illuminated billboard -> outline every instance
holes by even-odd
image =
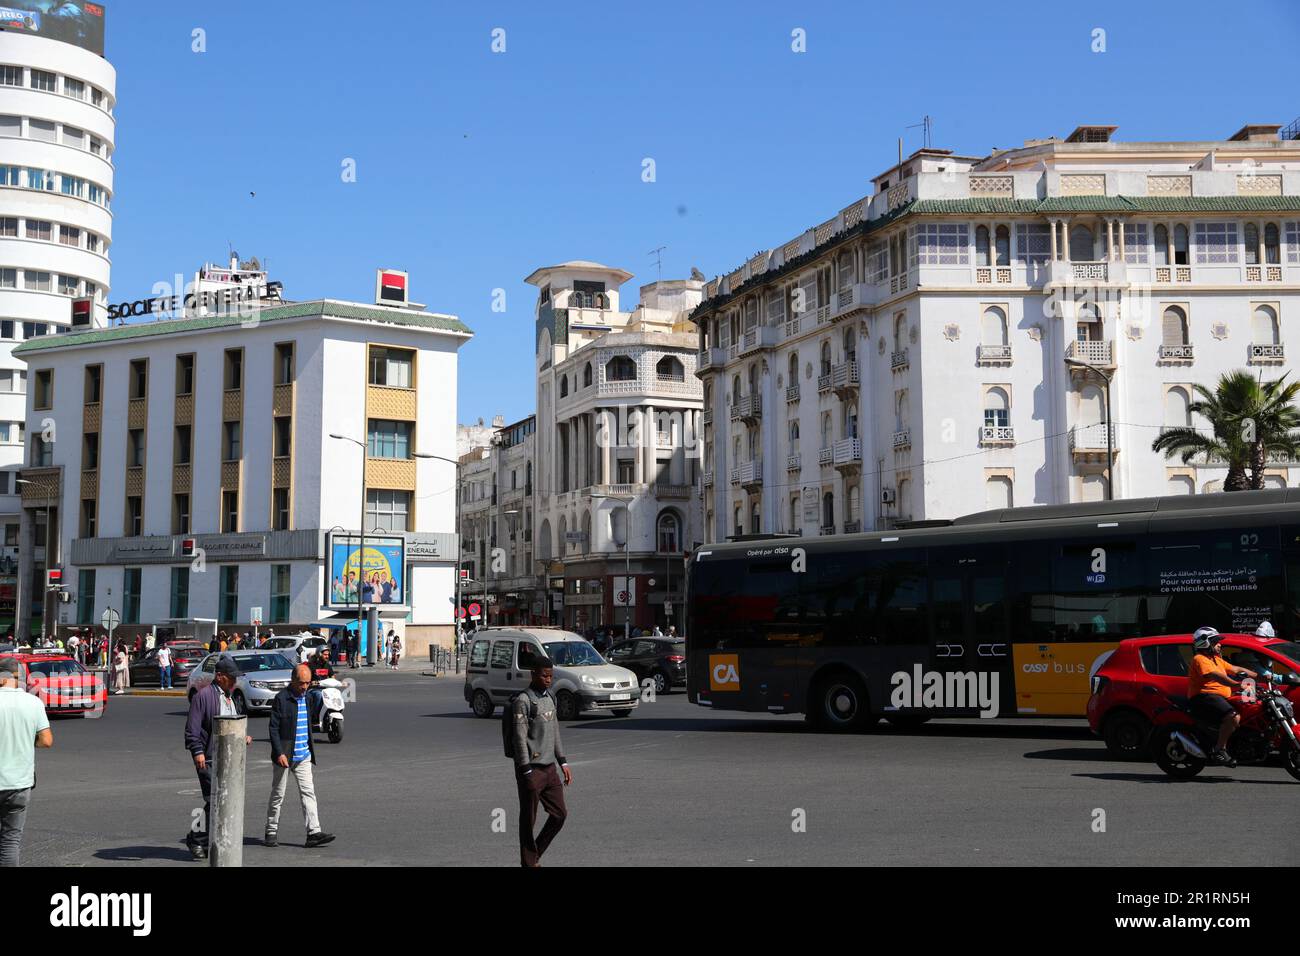
[[[363,561],[358,558],[360,541],[357,535],[336,534],[331,536],[328,549],[328,578],[326,584],[326,605],[335,608],[357,607],[359,586],[364,605],[391,606],[406,606],[405,588],[405,542],[402,536],[366,535]]]
[[[0,0],[0,30],[26,33],[76,45],[99,55],[104,56],[105,30],[105,9],[103,4],[86,0]]]

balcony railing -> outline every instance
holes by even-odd
[[[858,363],[852,360],[833,366],[831,371],[832,389],[842,393],[857,390],[859,386],[860,372]]]
[[[1077,340],[1070,343],[1067,349],[1066,357],[1088,364],[1103,367],[1113,367],[1113,354],[1112,343],[1107,340],[1091,340],[1081,341]]]
[[[701,473],[702,487],[711,487],[714,483],[714,472],[711,470],[706,470]]]
[[[655,482],[653,487],[655,495],[660,498],[690,498],[692,490],[690,486],[665,483]]]
[[[1011,345],[979,345],[977,355],[977,361],[982,364],[1011,364],[1012,360]]]
[[[843,528],[845,534],[853,534],[860,533],[862,529],[862,522],[859,520],[845,522]]]
[[[1179,344],[1169,345],[1161,344],[1159,348],[1159,358],[1163,361],[1180,361],[1189,362],[1194,360],[1194,350],[1192,344]]]
[[[701,413],[701,425],[711,425],[713,421],[713,412],[711,408],[704,408]]]
[[[800,400],[800,387],[797,383],[793,385],[788,386],[786,390],[786,399],[787,403],[792,403]]]
[[[910,428],[905,428],[894,431],[892,438],[893,449],[897,450],[911,446]]]
[[[829,446],[819,449],[818,455],[819,465],[830,465],[833,460],[833,446]]]
[[[731,469],[730,476],[730,483],[734,485],[758,485],[762,483],[761,461],[754,460],[742,463],[736,467]]]
[[[861,465],[862,451],[861,440],[857,438],[848,438],[836,442],[833,447],[833,464],[837,467],[851,465]]]
[[[830,372],[819,375],[817,380],[818,384],[818,394],[830,391],[832,387],[832,376]]]
[[[906,347],[902,349],[891,353],[891,370],[898,371],[909,367],[909,351]]]
[[[980,445],[1007,445],[1015,443],[1015,431],[1013,426],[1007,426],[985,425],[980,428]]]
[[[1275,364],[1284,362],[1285,358],[1284,344],[1250,344],[1249,349],[1249,364]]]
[[[762,414],[761,395],[751,395],[740,398],[732,404],[730,412],[730,420],[758,420]]]
[[[819,527],[819,534],[825,536],[835,534],[835,526],[833,525],[823,525]]]
[[[1105,261],[1087,261],[1085,262],[1070,262],[1070,277],[1076,281],[1109,281],[1109,263]]]
[[[773,347],[777,344],[781,331],[778,327],[763,325],[744,332],[739,354],[743,355],[756,350]]]
[[[1093,453],[1098,452],[1105,452],[1107,448],[1107,426],[1103,423],[1084,426],[1075,426],[1070,429],[1070,447],[1072,451],[1076,451]],[[1116,433],[1115,427],[1112,423],[1109,430],[1111,447],[1118,449],[1118,444],[1115,439]]]
[[[787,461],[787,471],[797,471],[801,470],[801,454],[793,454],[788,456]]]

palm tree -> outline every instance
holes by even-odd
[[[1209,434],[1189,425],[1165,429],[1152,443],[1152,450],[1164,452],[1167,459],[1179,455],[1185,465],[1198,456],[1227,463],[1228,471],[1223,487],[1226,492],[1263,488],[1264,470],[1270,455],[1277,454],[1292,458],[1300,456],[1300,410],[1293,404],[1300,393],[1300,382],[1285,383],[1286,375],[1275,381],[1265,382],[1258,380],[1246,369],[1223,374],[1213,392],[1198,383],[1194,388],[1200,399],[1189,404],[1189,412],[1203,416],[1210,424]]]

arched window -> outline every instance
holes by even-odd
[[[822,501],[822,526],[825,528],[833,528],[834,522],[834,493],[829,491],[823,494]]]
[[[656,377],[660,381],[684,382],[684,366],[678,359],[672,356],[665,356],[656,364]]]
[[[530,461],[526,463],[526,477],[525,490],[527,494],[532,494],[532,477],[533,469],[532,462]]]
[[[850,522],[860,521],[861,517],[861,490],[859,485],[855,483],[850,486],[848,492],[848,513],[846,520]]]
[[[821,346],[820,355],[821,375],[829,375],[831,371],[831,347],[829,341],[823,341]]]
[[[1252,344],[1259,345],[1278,345],[1278,325],[1276,313],[1271,306],[1261,305],[1255,308],[1252,324]]]
[[[738,434],[733,435],[732,459],[733,466],[739,464],[741,460],[741,436]]]
[[[567,540],[567,521],[566,516],[561,515],[558,524],[558,531],[557,544],[559,551],[559,555],[563,557],[568,554],[569,548],[569,543]]]
[[[799,520],[799,504],[800,500],[798,496],[795,496],[790,499],[789,510],[789,524],[787,530],[791,532],[799,531],[801,528],[801,524]]]
[[[838,289],[845,289],[849,287],[853,284],[854,276],[854,265],[852,255],[847,251],[842,251],[838,258]]]
[[[894,352],[900,351],[904,348],[906,340],[906,315],[901,313],[895,317],[894,328]]]
[[[733,514],[734,522],[733,526],[735,535],[740,536],[744,534],[743,522],[742,519],[743,513],[741,505],[735,505]]]
[[[1189,265],[1189,234],[1186,225],[1179,224],[1174,227],[1174,240],[1173,244],[1175,265]]]
[[[986,508],[991,510],[1009,508],[1013,507],[1013,492],[1011,480],[1004,476],[993,476],[986,481]]]
[[[679,553],[681,550],[680,521],[675,512],[665,511],[659,517],[657,524],[656,538],[658,551],[662,553]]]
[[[758,381],[759,375],[758,363],[753,363],[749,366],[748,373],[749,394],[756,397],[759,393]]]
[[[588,511],[582,515],[581,527],[582,539],[580,543],[580,548],[581,552],[586,553],[591,550],[591,537],[592,521],[590,512]]]
[[[849,326],[844,331],[843,344],[845,359],[848,362],[856,361],[856,333],[853,327]]]
[[[797,419],[792,419],[789,423],[789,437],[792,453],[797,447],[800,435],[799,422]]]
[[[901,431],[908,427],[910,416],[910,409],[908,397],[906,390],[901,390],[898,394],[896,400],[896,430]]]
[[[602,293],[596,293],[593,300],[596,308],[603,310],[608,310],[609,306],[609,299],[605,293],[601,292]]]
[[[984,312],[982,320],[982,344],[993,346],[1002,346],[1007,344],[1007,321],[1005,312],[999,307],[988,307]]]
[[[1005,225],[1000,225],[996,228],[995,237],[995,265],[1000,266],[1010,266],[1010,237],[1009,228]]]
[[[1162,344],[1168,346],[1188,345],[1188,329],[1186,315],[1180,307],[1170,306],[1164,310],[1162,321]]]
[[[1190,401],[1187,390],[1180,386],[1169,388],[1165,395],[1164,416],[1164,423],[1166,427],[1189,427],[1192,423],[1189,407]]]
[[[1244,229],[1245,265],[1259,265],[1259,231],[1256,223],[1246,223]]]
[[[605,375],[606,381],[635,381],[637,376],[636,371],[636,363],[628,356],[619,355],[611,358],[607,363],[605,369]]]
[[[787,385],[790,387],[797,387],[799,383],[799,361],[797,352],[793,352],[789,357],[788,368],[788,381]]]
[[[1080,262],[1092,261],[1094,257],[1094,237],[1091,229],[1083,225],[1075,225],[1069,232],[1069,253],[1071,261]]]
[[[760,507],[759,502],[756,500],[752,502],[750,510],[750,534],[761,534]]]
[[[1170,264],[1169,234],[1166,226],[1162,224],[1157,224],[1154,230],[1154,242],[1155,264],[1166,266]]]
[[[1104,420],[1104,396],[1101,388],[1094,384],[1088,384],[1080,391],[1080,412],[1078,420],[1081,426],[1087,427],[1101,424]]]
[[[981,225],[977,227],[975,233],[976,265],[986,267],[990,265],[990,242],[989,231],[986,226]]]
[[[904,478],[899,480],[897,493],[898,511],[899,517],[903,519],[912,519],[911,488],[911,479]]]
[[[1195,489],[1194,480],[1188,476],[1172,476],[1167,479],[1166,495],[1190,495],[1195,493]]]
[[[1009,427],[1009,398],[1006,391],[1000,387],[992,387],[985,393],[984,422],[985,427]]]
[[[561,376],[560,386],[559,397],[566,397],[568,394],[568,374]]]
[[[821,425],[821,443],[820,447],[824,449],[831,447],[831,434],[832,424],[831,413],[828,411],[823,413]]]
[[[843,437],[847,439],[858,438],[858,411],[856,402],[848,402],[843,404]]]
[[[1266,264],[1280,264],[1279,231],[1277,223],[1266,223],[1264,231],[1264,240],[1265,260]]]
[[[593,370],[592,365],[589,361],[585,366],[583,376],[583,387],[590,387],[593,382]]]

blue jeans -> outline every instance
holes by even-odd
[[[160,666],[160,687],[163,689],[172,689],[172,666]]]
[[[0,867],[18,867],[19,857],[26,812],[32,788],[23,789],[0,791]]]

